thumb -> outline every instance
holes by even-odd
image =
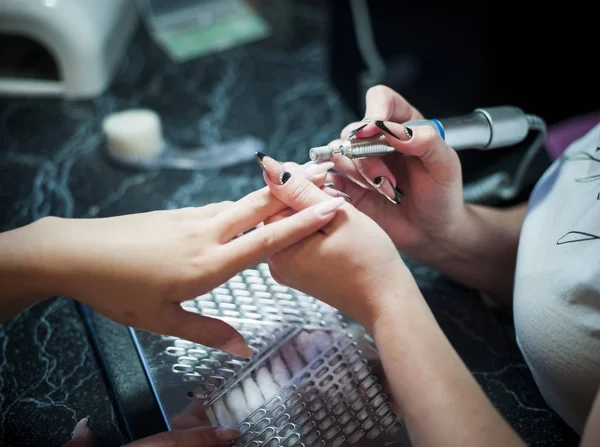
[[[88,422],[88,418],[84,418],[77,423],[74,428],[72,435],[72,439],[66,444],[62,447],[94,447],[94,443],[92,433],[89,427]]]
[[[247,344],[242,335],[234,328],[222,320],[193,313],[185,310],[178,304],[174,304],[167,310],[161,330],[166,334],[175,336],[210,347],[225,351],[237,357],[248,358],[252,355],[253,351]]]

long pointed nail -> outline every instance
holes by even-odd
[[[353,136],[368,125],[368,123],[366,123],[351,131],[348,137],[349,138],[353,137]]]
[[[257,160],[257,162],[266,173],[273,182],[278,183],[282,185],[286,183],[289,179],[291,177],[291,173],[284,168],[283,165],[272,158],[260,152],[255,153]]]
[[[382,176],[375,178],[373,183],[377,190],[394,204],[401,204],[403,195],[402,191],[394,187],[390,181],[390,180],[385,177]]]
[[[88,434],[89,430],[89,418],[87,417],[82,419],[75,425],[71,438],[73,439],[77,439],[85,437]]]
[[[352,203],[352,199],[351,196],[344,192],[336,188],[334,184],[332,183],[326,183],[322,185],[324,186],[322,187],[327,188],[330,190],[330,195],[334,195],[336,197],[340,197],[344,198],[347,202]]]
[[[379,120],[374,122],[374,123],[379,129],[397,139],[402,141],[406,141],[410,139],[412,136],[412,129],[405,127],[404,128],[404,132],[399,135],[401,136],[399,136],[391,131],[383,121]]]
[[[338,197],[330,200],[327,200],[316,205],[315,208],[315,213],[321,216],[325,217],[334,212],[344,204],[345,202],[343,198]]]
[[[233,338],[224,344],[221,349],[235,356],[243,358],[250,358],[254,352],[246,343],[243,339],[237,338]]]
[[[326,162],[322,163],[314,163],[307,166],[304,171],[308,174],[314,177],[326,172],[335,166],[336,165],[332,162]]]
[[[257,161],[263,170],[264,169],[265,169],[263,162],[263,159],[266,155],[264,153],[260,152],[256,152],[255,154]]]

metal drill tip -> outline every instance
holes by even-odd
[[[332,159],[334,154],[332,148],[328,146],[322,146],[318,147],[314,147],[309,150],[309,156],[312,161],[327,161]]]

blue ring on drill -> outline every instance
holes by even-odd
[[[445,132],[442,123],[436,119],[432,119],[431,121],[437,126],[440,134],[443,140],[444,139],[445,141]]]

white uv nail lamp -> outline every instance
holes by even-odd
[[[84,99],[94,97],[102,93],[109,85],[119,62],[130,41],[138,21],[137,3],[133,0],[0,0],[0,96],[42,96],[76,98]]]
[[[181,304],[185,310],[224,320],[240,332],[254,352],[250,359],[237,358],[224,352],[178,338],[130,328],[167,426],[185,416],[186,411],[197,415],[198,406],[204,407],[211,424],[239,429],[242,434],[233,444],[238,447],[311,446],[333,447],[352,446],[379,446],[408,447],[410,443],[403,424],[393,412],[391,402],[385,392],[379,359],[373,342],[361,326],[343,316],[334,308],[310,296],[277,283],[271,276],[266,263],[244,271],[211,292]]]

